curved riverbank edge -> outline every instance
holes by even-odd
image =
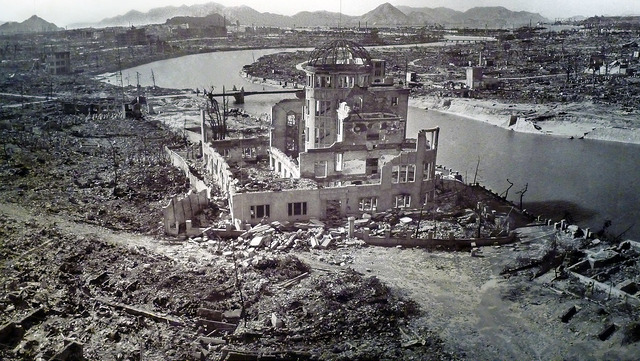
[[[614,108],[589,102],[575,103],[532,104],[509,104],[491,100],[460,98],[447,98],[424,96],[410,98],[409,105],[413,107],[446,113],[484,122],[510,130],[526,133],[560,136],[572,139],[588,139],[619,142],[634,144],[640,144],[640,126],[637,122],[639,114],[622,112]]]

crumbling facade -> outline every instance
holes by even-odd
[[[70,51],[58,51],[48,55],[46,60],[47,68],[50,74],[54,75],[67,74],[71,73]]]
[[[304,68],[308,79],[304,99],[286,99],[272,107],[272,122],[267,152],[255,152],[256,157],[248,157],[247,144],[253,144],[247,139],[231,141],[208,141],[206,124],[203,113],[203,154],[207,168],[228,200],[230,214],[237,226],[244,224],[256,224],[264,220],[302,222],[334,216],[347,216],[399,208],[419,208],[434,197],[435,185],[434,181],[439,129],[420,130],[416,139],[407,139],[406,130],[409,89],[394,83],[392,78],[386,76],[384,61],[372,59],[364,48],[350,41],[336,40],[314,50]],[[257,167],[261,157],[268,157],[268,166],[273,178],[264,182],[254,181],[249,188],[234,176],[234,167]],[[246,157],[233,157],[228,148],[232,144],[241,148]]]

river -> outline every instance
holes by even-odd
[[[520,195],[516,193],[529,184],[523,196],[524,207],[534,214],[538,214],[558,220],[563,217],[595,231],[600,230],[606,220],[612,220],[610,234],[617,235],[632,226],[624,238],[640,239],[640,224],[634,225],[640,214],[640,145],[592,140],[571,140],[561,137],[514,132],[463,117],[410,107],[408,118],[408,136],[414,137],[419,129],[437,126],[441,127],[438,157],[438,163],[457,170],[468,182],[472,182],[478,168],[477,181],[498,193],[504,192],[509,185],[507,179],[514,183],[507,198],[519,204]],[[251,82],[239,75],[241,68],[263,55],[284,51],[293,51],[299,49],[261,49],[210,53],[193,55],[150,63],[123,71],[123,78],[136,79],[136,72],[140,73],[140,83],[144,86],[152,85],[151,69],[154,73],[156,85],[167,88],[191,89],[215,86],[215,90],[230,89],[235,85],[250,90],[261,90],[264,85]],[[295,95],[252,95],[241,107],[254,114],[270,114],[270,107],[281,99]]]

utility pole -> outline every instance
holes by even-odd
[[[141,75],[140,73],[136,71],[137,87],[136,86],[137,92],[137,97],[141,96],[140,95],[140,75]]]
[[[478,171],[479,166],[480,162],[480,157],[478,156],[477,164],[476,167],[475,171],[473,184],[475,185],[476,183]]]
[[[122,68],[120,52],[120,48],[118,46],[116,56],[116,60],[118,68],[118,70],[116,74],[116,83],[120,85],[121,93],[121,100],[123,105],[125,102],[124,87],[123,83]]]

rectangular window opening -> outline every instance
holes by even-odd
[[[306,215],[307,213],[307,202],[296,202],[294,203],[288,203],[288,215],[291,216]]]
[[[323,178],[327,177],[327,161],[319,161],[314,163],[314,167],[315,177],[318,178]]]
[[[406,194],[395,195],[395,204],[396,208],[406,208],[410,207],[411,201],[411,196]]]
[[[261,219],[265,217],[270,217],[270,205],[266,204],[268,205],[258,205],[252,206],[250,207],[251,217],[253,219]]]
[[[343,167],[343,153],[336,153],[335,156],[335,170],[338,171],[342,171]]]
[[[377,209],[377,197],[367,197],[359,199],[359,210],[362,211],[376,211]]]

